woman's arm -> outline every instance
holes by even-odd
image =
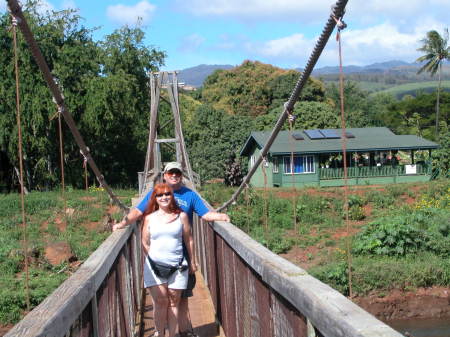
[[[148,227],[150,220],[150,216],[146,216],[144,221],[142,233],[142,245],[146,255],[148,255],[150,247],[150,233],[148,229]]]
[[[180,214],[180,218],[183,225],[183,239],[189,255],[190,259],[190,266],[189,264],[190,273],[195,273],[197,270],[197,263],[195,254],[194,241],[192,236],[191,227],[187,214],[183,212],[183,213]]]

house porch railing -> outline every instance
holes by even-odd
[[[375,177],[386,177],[406,175],[431,175],[431,165],[424,163],[419,163],[414,165],[400,165],[394,166],[390,165],[374,166],[352,167],[348,167],[348,178]],[[344,168],[319,168],[319,175],[321,180],[334,179],[344,179]]]

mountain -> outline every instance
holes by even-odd
[[[181,70],[178,74],[178,78],[179,82],[183,82],[187,85],[190,85],[196,87],[200,87],[203,83],[207,76],[211,74],[216,70],[220,69],[225,70],[235,67],[231,65],[207,65],[203,64],[201,65]]]
[[[344,72],[348,74],[351,73],[382,73],[398,67],[413,67],[415,68],[419,66],[417,63],[409,63],[402,61],[394,60],[392,61],[383,62],[379,63],[376,63],[364,66],[356,66],[354,65],[344,66]],[[320,68],[316,69],[312,72],[313,76],[339,73],[339,67],[337,66],[331,67],[333,66],[327,66]]]
[[[364,66],[349,65],[344,67],[344,75],[355,81],[383,82],[390,81],[390,85],[421,81],[429,81],[430,77],[429,73],[425,72],[417,76],[417,72],[421,64],[417,63],[411,63],[395,60],[376,63]],[[198,88],[203,85],[204,80],[216,70],[219,69],[227,70],[235,67],[231,65],[207,65],[203,64],[201,65],[181,70],[178,74],[179,81]],[[315,69],[311,75],[318,77],[325,81],[335,81],[339,73],[339,66],[328,66]],[[442,69],[442,79],[450,80],[450,67],[447,61],[445,62]],[[396,83],[402,80],[402,83]],[[295,70],[301,71],[300,68]]]

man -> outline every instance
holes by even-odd
[[[188,214],[191,225],[193,218],[193,211],[205,221],[222,221],[231,222],[228,214],[215,212],[208,209],[199,195],[195,192],[183,185],[182,180],[182,165],[177,162],[170,162],[164,168],[163,175],[165,182],[170,185],[173,190],[175,199],[182,210]],[[192,291],[195,285],[195,275],[191,275],[188,284],[188,288],[183,292],[179,307],[179,323],[180,337],[197,336],[192,333],[192,327],[188,315],[188,297],[193,296]],[[137,207],[133,208],[123,220],[113,226],[113,231],[123,228],[141,218],[147,206],[152,191],[149,191],[145,197],[140,202]]]

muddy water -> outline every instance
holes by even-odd
[[[450,318],[446,318],[444,319],[419,319],[401,320],[387,321],[386,323],[399,332],[403,334],[407,332],[414,337],[450,337]]]

